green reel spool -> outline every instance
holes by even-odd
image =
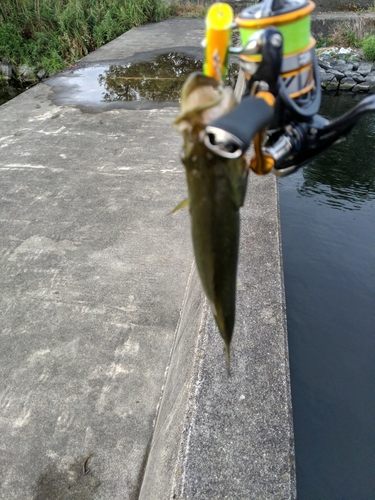
[[[271,3],[266,1],[249,7],[243,10],[240,15],[236,18],[235,22],[239,26],[242,44],[245,45],[250,37],[258,30],[271,26],[275,26],[282,34],[284,41],[284,54],[287,55],[302,51],[308,47],[310,43],[310,36],[311,12],[315,9],[315,4],[311,1],[287,1],[280,7],[280,1],[277,6],[273,0],[271,7],[267,4]]]
[[[296,98],[312,90],[315,86],[315,81],[312,61],[314,60],[315,42],[310,33],[311,19],[311,13],[316,5],[310,0],[266,0],[244,9],[235,21],[240,31],[242,45],[246,46],[250,37],[256,32],[270,26],[276,27],[283,36],[283,62],[281,70],[281,78],[288,83],[288,92],[291,98]],[[241,54],[242,67],[247,78],[250,78],[253,72],[254,64],[259,63],[261,59],[260,55],[245,56]]]

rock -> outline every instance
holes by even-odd
[[[339,81],[345,77],[345,74],[335,69],[332,68],[327,70],[327,73],[330,74],[334,75],[338,81]]]
[[[357,71],[358,68],[361,63],[361,62],[354,58],[353,59],[349,58],[348,61],[349,62],[352,64],[353,64],[353,71]]]
[[[365,84],[369,86],[369,90],[374,90],[375,88],[375,75],[367,76],[365,80]]]
[[[346,77],[340,81],[340,90],[347,90],[349,91],[353,89],[353,88],[357,83],[354,79],[347,77]]]
[[[46,72],[42,69],[38,71],[37,76],[39,80],[43,79],[46,75]]]
[[[329,61],[327,60],[319,59],[319,58],[317,59],[319,67],[325,70],[330,69],[332,67]]]
[[[13,68],[11,64],[7,62],[2,62],[0,66],[0,74],[3,78],[7,79],[11,79],[13,74]]]
[[[319,75],[322,79],[323,78],[326,76],[326,71],[322,68],[319,67],[318,69],[319,73]]]
[[[365,62],[360,64],[357,70],[362,76],[366,76],[371,72],[372,68],[372,64],[367,62]]]
[[[345,73],[348,71],[352,71],[353,67],[353,64],[349,63],[345,63],[347,64],[339,64],[334,66],[334,70],[335,69],[343,73]]]
[[[18,76],[19,79],[24,82],[35,82],[36,78],[35,75],[35,69],[25,64],[24,65],[20,65],[17,70]]]
[[[329,58],[328,61],[331,65],[331,67],[335,67],[337,64],[337,63],[336,59],[332,58]]]
[[[357,48],[330,47],[318,50],[317,49],[319,69],[319,75],[322,88],[329,90],[336,89],[357,92],[364,92],[375,91],[375,64],[367,62],[362,62],[364,58],[362,50]]]
[[[365,83],[359,83],[352,88],[352,92],[368,92],[369,90],[369,85]]]
[[[365,77],[364,77],[357,72],[355,71],[347,71],[345,74],[345,76],[351,78],[358,83],[361,83],[365,81]]]
[[[21,65],[18,69],[18,71],[19,75],[23,78],[26,78],[30,76],[32,72],[32,70],[28,65],[24,64],[25,65]]]
[[[339,83],[335,77],[333,77],[333,79],[327,83],[326,87],[326,90],[334,90],[338,88],[339,84]]]
[[[327,85],[336,77],[332,74],[330,74],[322,69],[321,67],[319,70],[319,77],[321,84],[322,88],[326,89]]]

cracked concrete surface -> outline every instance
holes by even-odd
[[[63,498],[109,500],[138,498],[143,481],[142,498],[255,498],[268,483],[266,498],[292,498],[294,485],[293,441],[276,188],[275,178],[251,178],[247,206],[244,210],[238,301],[238,317],[234,345],[233,377],[226,378],[220,337],[207,310],[194,269],[187,209],[169,217],[168,212],[186,196],[184,173],[179,161],[180,139],[171,127],[178,108],[148,109],[117,109],[83,112],[77,107],[54,104],[52,87],[44,82],[0,107],[1,299],[0,316],[0,426],[2,437],[0,449],[0,499],[58,499]],[[203,20],[178,19],[134,29],[80,61],[80,65],[120,60],[140,52],[171,47],[199,47],[204,31]],[[85,458],[93,451],[86,476],[82,470]]]

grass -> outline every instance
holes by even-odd
[[[329,38],[330,45],[345,47],[355,47],[359,48],[361,45],[361,40],[366,36],[365,29],[363,21],[360,17],[353,17],[350,22],[344,22],[334,28]]]
[[[177,1],[171,4],[169,8],[169,12],[172,17],[199,18],[206,15],[208,8],[207,4],[203,1],[198,0],[194,2],[187,1],[181,4]]]
[[[375,36],[373,35],[369,35],[363,40],[362,44],[362,48],[365,58],[370,61],[375,61]]]
[[[4,57],[14,65],[26,64],[36,71],[42,68],[49,74],[69,65],[111,40],[132,28],[150,22],[157,22],[174,15],[187,17],[202,15],[204,8],[203,3],[190,3],[180,6],[178,2],[167,5],[161,0],[0,0],[0,58]]]
[[[375,36],[373,30],[369,33],[366,32],[362,18],[353,18],[350,23],[343,23],[334,30],[329,38],[322,38],[317,41],[317,48],[333,46],[362,48],[366,60],[371,61],[375,61]]]
[[[150,22],[157,22],[169,17],[204,17],[207,11],[207,0],[193,0],[185,2],[174,0],[168,4],[161,0],[0,0],[0,58],[5,58],[16,67],[25,64],[33,68],[35,73],[42,68],[49,74],[59,70],[74,62],[133,27]],[[367,59],[375,61],[375,40],[372,33],[365,34],[362,19],[353,18],[350,24],[343,24],[335,30],[329,38],[318,40],[318,46],[336,45],[341,46],[362,47]]]

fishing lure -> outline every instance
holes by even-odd
[[[248,171],[244,155],[231,159],[217,156],[207,148],[202,138],[206,126],[209,122],[234,108],[237,104],[231,88],[223,88],[217,80],[196,72],[188,78],[182,91],[181,112],[174,124],[183,136],[184,142],[182,161],[185,166],[190,210],[192,239],[196,263],[199,275],[218,327],[226,345],[229,362],[229,348],[232,336],[235,318],[236,275],[239,241],[239,210],[244,201]]]

